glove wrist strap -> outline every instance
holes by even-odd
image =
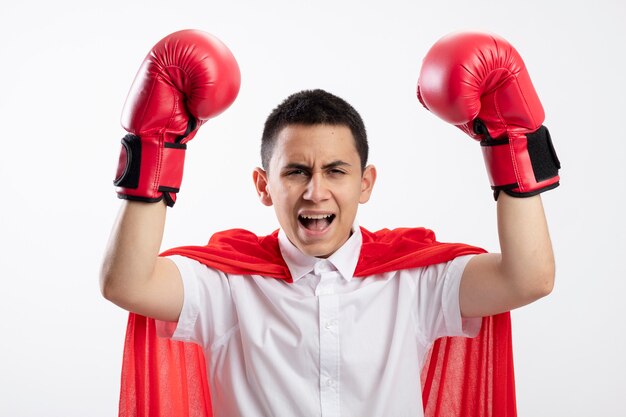
[[[560,163],[553,146],[548,129],[543,125],[535,132],[524,134],[511,134],[507,137],[493,140],[480,120],[475,120],[474,130],[483,136],[481,147],[491,186],[494,191],[494,197],[497,201],[500,190],[514,197],[529,197],[559,186],[559,175]]]
[[[118,198],[149,202],[157,202],[165,199],[167,206],[173,206],[182,181],[186,144],[163,142],[160,137],[146,138],[142,139],[136,135],[128,134],[121,141],[121,149],[116,176],[113,184],[118,187]]]

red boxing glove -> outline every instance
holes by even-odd
[[[544,120],[544,111],[522,59],[518,53],[506,40],[491,34],[469,32],[451,34],[444,37],[434,44],[425,57],[419,77],[417,93],[419,101],[430,111],[446,121],[457,126],[473,138],[480,141],[495,199],[501,191],[516,197],[532,196],[558,186],[560,164],[553,147],[548,130],[542,124]]]
[[[240,84],[240,73],[236,60],[228,48],[218,39],[207,33],[195,30],[183,30],[169,35],[157,43],[146,57],[132,85],[123,110],[121,124],[130,133],[122,139],[122,145],[115,182],[119,198],[149,202],[156,202],[164,199],[169,207],[174,205],[182,180],[186,143],[194,137],[199,127],[210,118],[219,114],[231,105],[238,93]]]

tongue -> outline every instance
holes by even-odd
[[[330,224],[330,220],[329,218],[319,219],[306,219],[302,218],[301,221],[304,226],[309,230],[318,231],[324,230]]]

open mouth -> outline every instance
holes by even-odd
[[[332,222],[336,216],[333,214],[321,214],[317,215],[313,214],[309,214],[305,215],[299,215],[298,219],[302,226],[308,230],[313,231],[322,231],[329,227]]]

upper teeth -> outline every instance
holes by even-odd
[[[313,214],[308,214],[310,215],[302,215],[300,216],[306,219],[314,219],[318,220],[326,218],[329,218],[333,215],[331,214],[321,214],[317,215]]]

